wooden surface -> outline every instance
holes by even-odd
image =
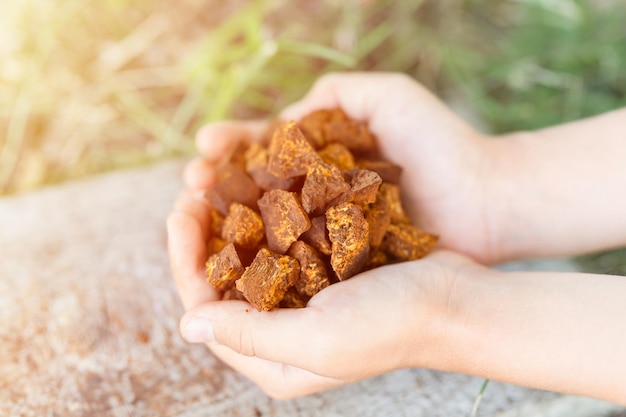
[[[180,337],[177,326],[182,310],[172,282],[167,262],[164,220],[180,187],[180,160],[134,171],[120,172],[0,200],[0,416],[296,416],[468,416],[482,379],[422,370],[403,370],[331,391],[291,401],[272,401],[243,377],[223,365],[202,346],[187,345]],[[607,416],[619,408],[605,403],[522,388],[493,382],[486,391],[479,415],[492,416],[552,415]]]

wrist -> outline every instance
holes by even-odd
[[[420,349],[410,357],[409,366],[413,367],[433,369],[450,372],[461,372],[468,373],[474,360],[471,346],[475,346],[480,340],[482,325],[479,312],[487,302],[486,297],[485,284],[487,280],[497,279],[502,272],[490,269],[454,253],[441,251],[424,259],[428,264],[426,271],[431,280],[426,280],[426,299],[432,301],[428,310],[430,314],[426,317],[427,324],[420,328],[421,333],[412,335],[414,340],[412,346],[416,345],[415,340],[419,340]]]
[[[534,256],[538,238],[545,232],[545,225],[541,223],[543,219],[542,215],[544,208],[539,206],[545,203],[539,187],[541,180],[533,167],[541,166],[542,162],[537,160],[537,138],[535,132],[517,132],[493,137],[489,141],[490,167],[488,176],[485,180],[487,185],[483,205],[483,211],[489,238],[489,249],[490,257],[487,263],[494,264]]]

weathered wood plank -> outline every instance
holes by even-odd
[[[0,415],[7,416],[254,416],[467,416],[482,381],[476,378],[421,370],[403,370],[346,387],[292,401],[272,401],[246,379],[224,366],[203,347],[187,345],[180,337],[177,326],[182,310],[173,286],[167,261],[164,220],[181,185],[179,180],[182,163],[177,161],[135,171],[121,172],[46,189],[31,194],[0,200]],[[497,415],[502,412],[558,400],[563,396],[502,384],[492,384],[482,405],[483,415]]]

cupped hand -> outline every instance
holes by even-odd
[[[429,361],[438,347],[436,342],[447,329],[450,293],[459,272],[473,263],[460,256],[443,252],[436,253],[422,260],[392,265],[365,272],[345,281],[330,286],[313,297],[304,309],[275,309],[269,312],[259,312],[244,301],[218,301],[217,295],[204,279],[205,238],[201,230],[207,230],[207,219],[202,208],[203,202],[190,192],[179,196],[175,211],[168,220],[170,259],[178,290],[187,311],[180,324],[182,336],[190,342],[205,343],[223,361],[249,378],[274,398],[291,398],[327,389],[404,367],[432,365]]]
[[[440,247],[460,252],[484,263],[493,263],[507,259],[498,230],[499,213],[489,201],[495,200],[492,186],[500,175],[492,171],[501,159],[496,153],[501,149],[495,141],[489,140],[473,129],[418,83],[405,75],[384,73],[341,73],[323,76],[302,100],[286,109],[280,118],[297,120],[313,110],[340,107],[351,117],[365,122],[377,137],[380,150],[385,157],[403,167],[401,187],[407,210],[417,225],[440,236]],[[185,175],[186,183],[190,189],[205,189],[215,182],[216,166],[233,148],[239,139],[258,139],[267,127],[265,122],[224,122],[205,127],[197,136],[197,146],[202,156],[188,165]]]
[[[261,314],[243,301],[218,301],[218,293],[205,282],[204,270],[210,218],[203,192],[215,183],[219,168],[240,140],[259,140],[269,127],[267,121],[217,123],[207,126],[197,136],[197,146],[202,156],[187,165],[184,175],[187,190],[181,194],[168,221],[168,238],[170,262],[179,292],[187,313],[181,321],[181,332],[190,342],[205,342],[218,357],[247,376],[274,397],[285,398],[311,393],[407,366],[421,366],[438,339],[436,334],[445,331],[440,320],[446,313],[446,300],[458,267],[472,263],[461,256],[448,253],[434,254],[422,260],[379,268],[327,288],[315,296],[304,309],[279,309]],[[487,141],[418,84],[405,76],[394,74],[334,74],[321,78],[305,98],[284,111],[282,118],[296,120],[315,109],[341,107],[351,117],[366,122],[377,137],[382,155],[403,167],[402,191],[408,211],[417,225],[440,236],[441,247],[448,248],[487,262],[499,259],[499,254],[493,241],[485,203],[488,191],[485,185],[492,153]]]

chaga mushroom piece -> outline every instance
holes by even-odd
[[[324,261],[318,252],[311,246],[301,241],[296,241],[290,248],[288,254],[298,260],[300,267],[299,277],[295,284],[295,288],[298,293],[311,297],[330,284],[328,273]]]
[[[375,141],[374,137],[369,131],[365,124],[346,118],[346,120],[334,121],[326,125],[326,139],[328,143],[337,142],[341,143],[351,150],[358,152],[369,152],[373,150]]]
[[[349,197],[348,201],[362,206],[376,201],[379,188],[382,183],[382,179],[376,172],[357,168],[343,172],[343,177],[350,181],[351,187],[348,193]]]
[[[386,161],[363,160],[359,160],[355,163],[358,167],[372,171],[377,172],[383,180],[383,181],[394,184],[398,184],[400,180],[402,169],[399,165]]]
[[[290,256],[274,253],[267,249],[261,248],[250,266],[246,268],[241,278],[236,281],[236,287],[255,308],[260,311],[269,311],[280,303],[288,289],[294,285],[299,275],[299,264],[297,260]]]
[[[268,152],[268,169],[270,173],[280,178],[290,178],[304,175],[308,172],[308,168],[312,163],[322,160],[311,146],[297,126],[294,121],[289,121],[278,126],[272,138]]]
[[[265,193],[262,198],[258,201],[258,204],[265,227],[268,245],[271,250],[283,254],[288,250],[292,243],[296,241],[300,235],[311,228],[311,223],[305,211],[299,202],[295,193],[281,190],[272,190]]]
[[[232,286],[236,280],[240,278],[244,271],[238,255],[233,244],[231,243],[225,246],[220,252],[209,257],[206,263],[206,271],[207,281],[216,288],[223,291]]]
[[[300,236],[300,239],[312,246],[319,252],[325,255],[331,255],[331,245],[326,227],[326,217],[322,214],[321,216],[315,217],[311,219],[311,228]]]
[[[227,241],[233,243],[239,247],[249,249],[256,248],[261,242],[265,234],[262,218],[255,211],[244,205],[236,203],[231,204],[229,212],[224,221],[222,231],[222,238]]]
[[[381,247],[389,254],[399,260],[406,261],[419,259],[425,256],[436,243],[438,239],[436,236],[429,234],[410,224],[401,224],[399,225],[391,224],[385,236]]]
[[[368,257],[370,249],[369,240],[369,226],[364,216],[361,207],[352,203],[342,203],[327,210],[326,214],[329,237],[332,244],[332,250],[330,263],[339,280],[345,280],[362,271]]]
[[[390,263],[390,257],[386,252],[379,248],[372,248],[369,255],[366,263],[363,270],[367,270],[382,266]]]
[[[375,139],[364,123],[350,119],[340,107],[333,109],[324,109],[315,111],[302,118],[299,125],[305,136],[313,146],[318,150],[328,144],[336,142],[346,146],[348,149],[360,152],[369,152],[374,150]]]
[[[285,293],[283,299],[279,302],[279,307],[284,308],[305,308],[310,298],[301,294],[292,287]]]
[[[324,212],[329,202],[344,193],[350,190],[350,185],[345,181],[341,172],[336,166],[331,165],[321,162],[310,165],[301,193],[302,197],[302,205],[306,212],[312,215],[320,215]]]
[[[280,189],[285,190],[291,190],[298,181],[298,178],[280,178],[270,173],[268,166],[268,150],[261,144],[255,142],[250,145],[245,154],[246,166],[246,170],[260,188],[264,190]]]
[[[211,236],[208,241],[207,244],[207,253],[209,256],[212,255],[219,253],[229,242],[226,241],[220,238],[215,236]]]
[[[224,290],[224,291],[221,298],[223,300],[230,300],[247,301],[245,297],[241,291],[239,291],[234,285]]]
[[[299,121],[298,125],[308,141],[316,149],[320,149],[326,145],[325,127],[333,117],[334,110],[323,109],[312,112],[306,115]]]
[[[249,176],[243,170],[230,166],[228,175],[220,182],[207,191],[205,195],[210,205],[216,209],[224,215],[227,215],[231,204],[235,202],[243,204],[249,207],[255,207],[257,201],[261,194],[261,190]]]
[[[355,162],[354,157],[350,151],[345,145],[338,143],[331,143],[319,151],[319,154],[323,161],[328,164],[337,166],[341,170],[349,170],[355,168]]]
[[[395,224],[406,223],[410,223],[410,220],[406,214],[401,201],[399,188],[396,184],[383,183],[379,189],[379,194],[378,198],[381,198],[387,201],[391,218],[391,223]]]
[[[391,214],[388,201],[380,196],[376,201],[365,208],[365,217],[369,225],[369,240],[371,248],[376,248],[380,246],[391,222]]]
[[[209,231],[211,232],[211,236],[221,236],[224,219],[224,215],[214,208],[212,206],[209,210],[209,214],[210,226]]]

